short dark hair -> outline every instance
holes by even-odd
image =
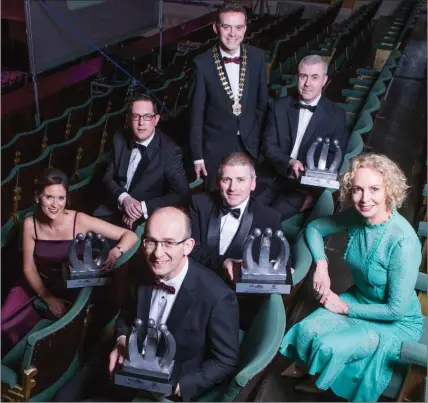
[[[149,102],[152,104],[154,113],[157,115],[158,114],[158,110],[157,106],[155,102],[149,95],[145,94],[135,94],[131,99],[129,103],[129,114],[132,110],[132,105],[133,107],[134,102],[140,101],[144,101]]]
[[[216,19],[216,25],[219,26],[221,20],[220,19],[221,14],[229,12],[238,12],[244,14],[245,18],[245,24],[247,24],[247,12],[245,8],[239,4],[235,3],[231,3],[233,4],[227,4],[222,6],[218,11]]]
[[[62,185],[66,192],[67,201],[65,202],[68,208],[70,204],[69,191],[69,180],[66,174],[62,171],[58,169],[53,167],[49,167],[44,170],[42,175],[34,180],[35,183],[34,194],[36,198],[40,197],[46,187],[53,185]]]
[[[218,172],[218,178],[221,178],[223,173],[223,166],[246,166],[249,168],[251,177],[254,178],[256,177],[255,168],[253,160],[246,154],[242,152],[235,152],[226,156],[222,161],[219,167]]]

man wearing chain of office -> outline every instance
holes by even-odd
[[[245,8],[237,4],[227,4],[219,10],[213,29],[218,36],[219,42],[194,59],[194,73],[189,93],[190,117],[190,148],[197,180],[202,175],[205,181],[205,190],[213,190],[216,186],[216,176],[218,167],[223,158],[233,152],[245,152],[254,159],[258,159],[261,143],[261,131],[268,105],[264,51],[242,43],[247,27],[247,17]]]

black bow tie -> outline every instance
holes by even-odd
[[[154,287],[157,288],[161,289],[171,294],[175,294],[176,290],[175,291],[175,287],[167,285],[158,279],[155,279],[154,282]]]
[[[223,57],[223,60],[224,64],[232,63],[239,64],[241,60],[241,58],[239,57],[230,58],[228,57]]]
[[[135,148],[139,149],[140,152],[142,156],[144,155],[147,147],[141,144],[136,142],[137,141],[133,141],[131,145],[132,149],[136,149]]]
[[[239,209],[241,208],[231,208],[224,205],[223,204],[220,208],[223,213],[223,215],[226,215],[230,213],[235,219],[239,219],[241,210]]]
[[[306,109],[313,113],[316,111],[317,106],[308,105],[298,102],[297,102],[295,106],[299,109]]]

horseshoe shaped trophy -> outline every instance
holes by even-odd
[[[338,140],[334,140],[331,146],[330,137],[323,140],[320,136],[315,142],[313,142],[308,151],[306,159],[306,167],[304,176],[301,177],[301,184],[334,189],[339,189],[338,174],[339,166],[342,159],[342,152]],[[327,167],[328,151],[333,144],[335,149],[334,153],[334,157],[329,167]],[[322,147],[319,155],[318,166],[315,162],[315,154],[318,148]]]
[[[106,239],[100,234],[95,235],[91,232],[87,232],[86,237],[81,233],[77,234],[76,238],[71,242],[69,249],[69,260],[63,264],[62,270],[66,288],[78,288],[90,286],[100,286],[108,284],[112,281],[111,273],[102,271],[102,266],[104,262],[108,257],[110,248]],[[96,258],[93,257],[94,247],[97,243],[100,247],[100,252]],[[78,248],[83,245],[83,261],[78,258]]]
[[[126,343],[126,358],[121,366],[117,366],[114,371],[114,383],[118,385],[124,386],[136,389],[165,394],[174,394],[177,383],[178,375],[177,367],[174,360],[176,352],[176,342],[165,323],[157,325],[154,319],[148,319],[145,342],[141,353],[138,344],[138,338],[144,330],[142,319],[136,318],[127,336]]]
[[[263,235],[261,229],[255,228],[252,234],[248,236],[243,246],[243,265],[240,275],[235,284],[237,293],[252,293],[269,294],[274,293],[283,294],[287,294],[291,293],[292,283],[291,269],[287,265],[290,253],[290,247],[282,231],[278,230],[273,234],[271,228],[266,228]],[[270,262],[270,253],[272,238],[276,238],[280,245],[280,252],[278,257],[274,260]],[[254,262],[253,257],[253,245],[255,240],[261,236],[260,251],[258,263]]]

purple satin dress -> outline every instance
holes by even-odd
[[[3,336],[6,336],[11,347],[21,340],[38,322],[41,318],[33,306],[33,300],[37,297],[24,278],[18,282],[10,291],[1,309],[1,328]],[[33,219],[35,234],[34,260],[39,273],[44,284],[55,296],[67,299],[72,299],[76,294],[76,290],[67,293],[62,284],[62,263],[68,260],[70,244],[75,236],[76,219],[78,212],[75,213],[72,236],[71,240],[42,240],[38,239],[35,215],[33,215]]]

